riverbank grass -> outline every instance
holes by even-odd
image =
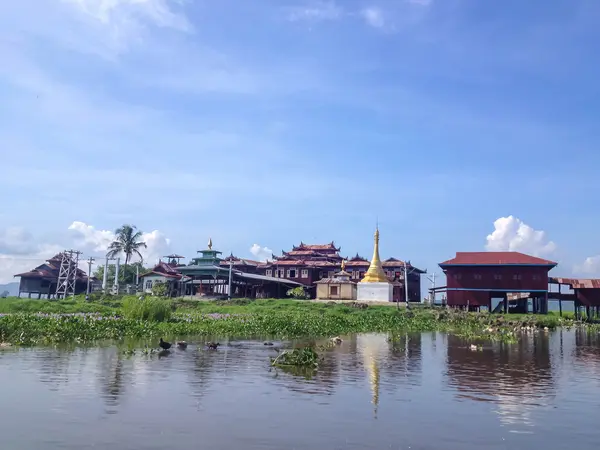
[[[299,300],[249,300],[215,301],[171,300],[152,297],[139,298],[135,296],[114,297],[93,297],[90,302],[80,297],[58,301],[19,299],[1,299],[0,305],[0,342],[9,342],[24,345],[33,345],[60,342],[88,342],[106,339],[120,340],[127,338],[154,339],[161,336],[173,339],[195,335],[286,338],[307,337],[328,337],[350,333],[377,332],[401,333],[428,331],[442,331],[461,335],[469,339],[504,340],[509,342],[517,339],[520,332],[530,329],[540,330],[573,325],[573,321],[553,314],[536,316],[477,313],[417,306],[408,309],[374,305],[363,308],[345,304],[311,302]]]

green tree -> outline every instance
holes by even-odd
[[[107,255],[109,258],[113,258],[121,254],[125,254],[125,265],[127,266],[132,257],[135,255],[139,256],[141,262],[143,262],[143,257],[139,250],[142,248],[147,248],[146,242],[141,241],[143,233],[137,230],[136,226],[126,224],[115,230],[116,239],[110,245]]]
[[[127,265],[121,265],[119,269],[119,282],[127,284],[134,284],[136,276],[136,268],[140,275],[150,270],[143,266],[141,262],[137,262]],[[104,279],[103,278],[104,272],[105,269],[103,265],[99,265],[93,275],[93,276],[100,280]],[[115,276],[115,264],[109,265],[108,278],[111,284]]]

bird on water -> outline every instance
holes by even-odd
[[[177,348],[182,349],[186,349],[188,345],[187,342],[183,341],[177,341],[176,344]]]
[[[220,344],[217,342],[218,343],[211,342],[207,342],[206,345],[207,348],[212,350],[216,350],[217,348]]]
[[[171,348],[172,344],[168,342],[165,342],[161,336],[160,340],[159,345],[162,349],[167,350]]]

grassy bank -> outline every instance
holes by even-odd
[[[357,332],[447,331],[473,339],[490,339],[515,340],[523,329],[552,329],[562,325],[571,325],[573,320],[551,315],[544,316],[492,315],[439,309],[415,308],[398,310],[389,306],[373,306],[363,309],[347,305],[288,300],[242,300],[211,302],[187,300],[173,300],[149,299],[142,303],[135,297],[110,298],[106,297],[87,302],[82,298],[57,301],[18,299],[0,299],[0,331],[0,341],[23,345],[31,345],[58,342],[85,342],[108,339],[168,337],[172,339],[192,335],[227,335],[241,337],[259,337],[288,338],[308,336],[318,337]]]

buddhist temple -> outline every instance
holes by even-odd
[[[356,300],[356,283],[351,280],[351,274],[345,271],[345,260],[343,260],[341,271],[337,272],[331,277],[327,277],[320,280],[315,283],[317,285],[316,292],[316,296],[318,300]]]
[[[389,280],[383,268],[379,253],[379,231],[377,226],[374,236],[374,249],[372,259],[368,269],[364,277],[357,286],[357,299],[360,301],[377,301],[388,302],[393,300],[393,285]]]

